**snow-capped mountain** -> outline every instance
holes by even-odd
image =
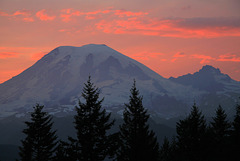
[[[187,87],[164,78],[159,75],[142,64],[112,49],[105,45],[97,45],[91,44],[80,47],[63,46],[55,49],[41,59],[25,71],[0,85],[0,117],[3,117],[15,114],[20,115],[32,110],[32,107],[37,103],[44,104],[47,110],[54,114],[65,114],[74,110],[74,105],[78,104],[78,99],[81,99],[81,94],[83,86],[90,74],[94,83],[101,91],[101,97],[105,98],[103,105],[109,110],[120,110],[119,107],[128,102],[128,98],[130,93],[130,89],[133,83],[134,78],[137,83],[137,87],[143,97],[143,104],[151,111],[157,112],[165,117],[175,116],[185,112],[186,108],[185,103],[192,102],[194,96],[202,93],[198,90],[195,90],[191,87]]]

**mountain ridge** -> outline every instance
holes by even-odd
[[[100,96],[105,98],[103,105],[111,112],[122,113],[123,105],[128,101],[129,89],[131,88],[134,78],[137,82],[137,87],[143,97],[144,106],[159,116],[167,118],[175,117],[186,114],[195,99],[202,106],[208,110],[207,105],[209,102],[208,97],[210,93],[217,102],[220,96],[227,99],[227,102],[233,102],[234,98],[239,94],[240,88],[239,82],[233,80],[227,75],[222,74],[220,70],[208,65],[203,67],[199,72],[182,76],[182,77],[166,79],[149,68],[133,59],[128,57],[105,45],[88,44],[80,47],[66,46],[61,46],[56,48],[44,56],[32,66],[24,71],[20,74],[5,82],[0,85],[0,117],[5,117],[11,115],[16,115],[21,116],[28,112],[37,103],[46,105],[48,111],[52,114],[62,116],[74,112],[74,106],[78,104],[78,100],[81,99],[81,94],[83,85],[91,74],[93,83],[101,90]],[[213,112],[213,106],[209,109]]]
[[[205,90],[211,93],[213,92],[217,92],[226,90],[227,86],[238,86],[240,83],[240,82],[237,81],[232,79],[227,74],[223,74],[220,70],[221,69],[208,65],[204,65],[199,71],[192,74],[187,74],[176,78],[170,77],[169,80],[174,81],[172,82],[179,83],[185,85],[190,85],[194,88],[196,88],[200,90]],[[240,88],[236,88],[239,89],[240,89]]]

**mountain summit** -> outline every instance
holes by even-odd
[[[214,66],[207,65],[205,66],[204,66],[197,72],[193,74],[189,74],[181,76],[177,78],[172,78],[174,77],[169,78],[171,81],[185,85],[191,86],[196,89],[203,90],[201,91],[206,91],[210,93],[222,92],[227,91],[233,91],[233,89],[236,93],[239,89],[240,90],[239,86],[239,82],[232,80],[228,75],[221,73],[221,71],[217,68],[212,67]]]
[[[135,78],[137,86],[144,98],[143,104],[151,110],[166,116],[172,116],[181,113],[182,109],[176,106],[182,104],[186,98],[193,99],[190,93],[193,89],[191,87],[186,88],[182,85],[172,82],[162,77],[142,64],[116,51],[105,45],[100,45],[90,44],[81,47],[63,46],[56,48],[42,58],[32,66],[20,74],[0,85],[0,113],[2,117],[14,114],[23,114],[31,109],[37,103],[44,104],[50,113],[62,115],[74,111],[74,107],[81,98],[81,94],[83,85],[91,74],[92,79],[96,86],[100,88],[101,92],[100,96],[105,98],[103,105],[110,110],[117,109],[127,102],[130,88]]]

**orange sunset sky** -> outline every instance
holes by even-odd
[[[144,64],[164,77],[177,76],[197,71],[204,65],[208,64],[221,69],[222,72],[227,74],[236,80],[240,80],[240,0],[0,0],[0,84],[16,75],[32,65],[45,54],[59,46],[80,46],[91,43],[98,44],[105,44],[114,49]]]

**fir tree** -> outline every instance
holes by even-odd
[[[229,132],[231,125],[227,120],[227,116],[225,112],[220,105],[219,106],[216,111],[216,115],[217,116],[213,117],[213,122],[211,122],[211,129],[217,142],[221,142],[225,137],[229,135]]]
[[[120,127],[120,147],[117,160],[122,161],[150,161],[148,160],[154,161],[158,160],[159,156],[159,146],[157,142],[157,139],[154,132],[149,130],[149,126],[147,122],[149,117],[148,113],[147,115],[147,110],[143,108],[142,101],[142,96],[139,96],[139,92],[136,88],[136,84],[134,79],[134,83],[131,89],[131,94],[129,99],[129,103],[124,105],[126,106],[123,113],[124,118],[124,122]]]
[[[19,156],[20,156],[20,160],[25,161],[46,161],[46,160],[50,161],[54,158],[53,157],[55,151],[55,147],[57,143],[56,141],[57,137],[55,133],[56,133],[56,131],[52,131],[52,124],[53,126],[52,117],[47,113],[42,111],[42,110],[44,106],[40,106],[38,103],[34,108],[34,112],[31,113],[31,121],[26,121],[25,123],[27,126],[27,128],[23,130],[23,133],[26,134],[26,138],[22,141],[22,146],[18,148],[20,149]]]
[[[231,125],[227,120],[227,116],[225,112],[220,105],[219,106],[216,111],[216,115],[217,116],[213,117],[213,122],[211,122],[210,132],[212,135],[211,134],[212,150],[212,156],[211,160],[226,160],[228,159],[227,152],[229,148],[228,144],[229,134],[231,126]]]
[[[179,151],[178,152],[179,156],[178,157],[179,160],[190,161],[200,161],[205,160],[205,142],[206,126],[206,122],[203,115],[202,114],[199,110],[195,103],[194,104],[191,111],[191,112],[188,117],[187,116],[184,120],[180,120],[177,124],[176,128],[177,134],[177,146]]]
[[[85,100],[84,103],[79,100],[79,107],[76,107],[77,115],[73,118],[75,118],[75,127],[77,131],[77,139],[75,144],[72,140],[72,144],[76,145],[74,149],[77,149],[77,159],[80,161],[102,161],[111,154],[113,154],[114,149],[113,146],[112,135],[107,135],[107,131],[113,126],[114,122],[110,120],[111,114],[107,114],[105,109],[102,109],[102,105],[103,99],[99,99],[99,88],[95,87],[93,83],[91,83],[91,78],[90,76],[83,90],[82,96]]]

